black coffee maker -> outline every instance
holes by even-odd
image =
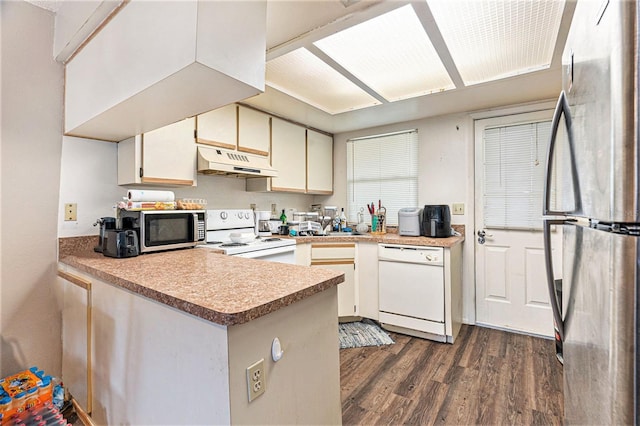
[[[98,245],[94,247],[94,251],[101,253],[103,252],[103,247],[105,236],[106,230],[112,230],[116,228],[116,218],[112,217],[102,217],[95,222],[92,226],[100,226],[99,240]]]
[[[422,225],[421,227],[422,235],[434,238],[444,238],[452,235],[451,220],[450,210],[448,205],[425,205],[422,214]]]

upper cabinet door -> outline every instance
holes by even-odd
[[[208,112],[197,116],[196,119],[196,125],[197,135],[196,142],[199,143],[236,150],[238,134],[237,129],[237,105],[232,104]]]
[[[318,194],[333,194],[333,137],[311,130],[307,130],[307,154],[306,158],[307,164],[307,193]]]
[[[270,151],[271,118],[268,114],[241,106],[239,106],[238,117],[238,150],[259,155],[268,156]]]
[[[306,193],[306,130],[303,126],[296,125],[274,117],[272,120],[272,141],[271,145],[272,167],[278,171],[278,177],[272,177],[271,190],[278,191],[297,192]]]

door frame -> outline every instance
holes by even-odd
[[[553,111],[556,105],[556,99],[549,99],[540,101],[507,107],[475,112],[468,114],[472,121],[472,130],[470,135],[469,150],[469,167],[471,171],[471,175],[469,192],[470,196],[468,198],[472,207],[472,218],[467,222],[472,224],[472,229],[465,229],[465,240],[468,242],[473,241],[472,258],[465,262],[471,270],[469,275],[473,278],[473,289],[468,288],[463,294],[472,295],[473,299],[472,304],[473,308],[467,317],[470,324],[477,324],[477,294],[476,257],[477,245],[476,234],[479,225],[476,222],[476,216],[475,212],[477,207],[476,181],[477,177],[476,162],[476,156],[478,151],[476,145],[476,122],[481,120],[507,117],[550,110]]]

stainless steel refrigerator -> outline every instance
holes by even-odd
[[[638,131],[638,6],[636,1],[614,0],[608,1],[578,0],[563,56],[563,87],[553,119],[554,130],[550,142],[544,201],[544,231],[548,281],[555,321],[563,341],[565,422],[569,424],[638,424],[638,302],[640,238],[639,190],[640,182]],[[563,247],[551,247],[550,237],[553,232],[562,232]],[[551,250],[562,250],[562,265],[553,265]],[[561,303],[557,286],[560,281],[562,289]]]

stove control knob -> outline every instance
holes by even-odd
[[[221,219],[226,220],[228,216],[227,212],[226,211],[222,211],[220,214]]]
[[[243,215],[242,211],[241,213],[240,211],[237,215],[239,219],[242,219]]]
[[[245,212],[244,217],[246,218],[244,219],[248,219],[250,218],[250,214],[249,212]]]

